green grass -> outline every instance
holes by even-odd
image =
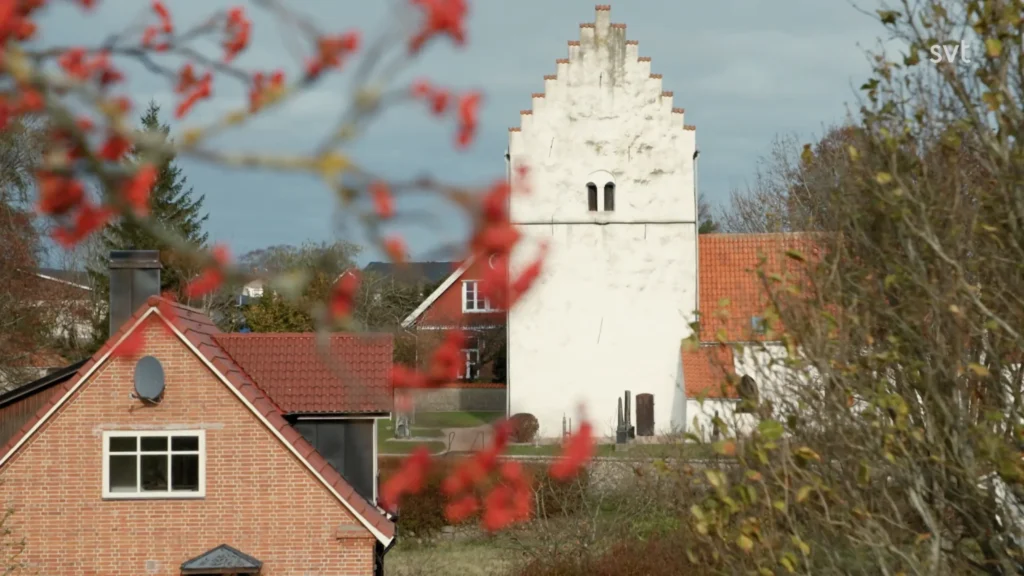
[[[378,455],[388,456],[389,455],[405,455],[411,453],[420,446],[425,446],[431,454],[445,450],[447,447],[447,442],[433,441],[419,442],[378,439]]]
[[[496,422],[505,416],[504,412],[418,412],[413,419],[416,427],[441,428],[473,427]]]
[[[445,434],[438,428],[430,428],[419,426],[413,426],[411,430],[413,437],[422,438],[444,438]],[[378,420],[378,436],[387,439],[394,438],[394,420]]]
[[[706,446],[690,444],[656,444],[644,445],[634,444],[630,449],[623,451],[615,451],[614,445],[606,444],[597,445],[595,456],[600,457],[641,458],[647,457],[654,458],[673,458],[694,459],[707,458],[714,455],[710,446]],[[553,444],[535,446],[525,445],[510,445],[505,452],[510,455],[525,456],[552,456],[560,454],[561,446]]]
[[[501,546],[483,539],[448,541],[441,539],[420,544],[414,541],[399,539],[394,549],[386,555],[385,564],[387,574],[398,576],[447,576],[456,574],[462,576],[487,576],[508,574],[514,566],[516,555],[509,550],[507,545]]]

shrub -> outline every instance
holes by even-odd
[[[400,506],[398,525],[403,534],[412,534],[420,538],[430,538],[439,533],[447,524],[445,517],[446,498],[441,489],[442,482],[459,461],[455,459],[441,460],[434,466],[425,486],[419,493],[403,498]],[[526,463],[523,468],[531,476],[536,500],[535,504],[538,517],[545,518],[573,515],[582,509],[586,490],[589,484],[589,475],[585,469],[573,480],[565,482],[554,481],[548,476],[546,464]],[[380,461],[381,484],[400,468],[401,458],[386,458]],[[478,518],[474,516],[466,522],[473,522]]]
[[[534,415],[526,413],[519,413],[512,416],[509,420],[510,433],[512,442],[521,443],[528,443],[533,442],[539,429],[539,422]]]

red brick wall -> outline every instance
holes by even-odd
[[[478,259],[471,265],[469,269],[444,292],[423,315],[416,324],[421,327],[431,326],[476,325],[500,325],[505,323],[505,312],[489,313],[462,313],[462,298],[463,282],[467,280],[477,280],[481,279],[488,263],[486,259]]]
[[[374,541],[368,530],[362,538],[336,539],[338,525],[354,525],[357,521],[270,431],[179,341],[150,320],[144,353],[156,356],[165,368],[166,396],[158,406],[145,406],[131,398],[133,361],[114,358],[98,370],[79,392],[0,472],[0,497],[16,511],[10,523],[16,538],[24,537],[26,545],[22,560],[41,575],[146,575],[146,560],[159,561],[158,575],[178,575],[181,562],[224,543],[264,561],[264,576],[346,574],[372,574]],[[194,500],[102,500],[102,430],[179,425],[206,430],[206,497]]]

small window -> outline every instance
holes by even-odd
[[[463,281],[463,312],[491,312],[496,310],[491,304],[489,300],[482,295],[478,281]]]
[[[105,432],[103,436],[103,498],[188,498],[203,497],[205,493],[205,431],[169,431],[165,432]]]
[[[588,197],[588,207],[589,211],[593,212],[598,211],[598,193],[596,184],[592,183],[587,183]]]
[[[765,334],[766,328],[764,318],[757,316],[751,316],[751,328],[755,334]]]
[[[479,349],[463,349],[462,351],[464,360],[463,365],[460,369],[459,375],[459,379],[466,380],[475,380],[479,374]]]
[[[605,184],[604,189],[604,211],[614,211],[615,189],[615,184],[610,182]]]

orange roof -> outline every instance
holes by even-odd
[[[329,336],[328,356],[318,347],[315,333],[233,333],[214,336],[217,342],[246,373],[250,375],[268,395],[278,403],[285,413],[295,414],[354,413],[391,413],[393,400],[390,375],[393,352],[393,337],[389,334],[333,334]]]
[[[235,362],[216,341],[221,333],[211,319],[200,311],[159,297],[152,297],[79,369],[76,375],[54,390],[50,398],[0,450],[0,466],[9,461],[12,451],[23,444],[23,440],[50,411],[70,398],[69,393],[75,390],[132,330],[137,327],[139,321],[155,307],[162,318],[177,330],[200,355],[216,369],[220,376],[245,399],[266,422],[299,456],[300,461],[318,474],[320,478],[366,526],[372,526],[389,541],[394,537],[394,523],[353,489],[349,483],[287,422],[282,411]]]
[[[735,375],[733,351],[729,345],[719,344],[705,344],[694,350],[687,350],[685,346],[681,352],[686,399],[695,399],[703,396],[707,398],[738,398],[736,391],[732,386],[725,386],[727,375]]]
[[[784,255],[787,250],[797,250],[808,258],[813,257],[813,242],[811,234],[705,234],[699,236],[699,304],[701,331],[700,339],[707,342],[716,341],[719,330],[724,330],[727,342],[760,340],[753,330],[752,319],[761,316],[768,305],[767,294],[756,272],[763,256],[765,259],[765,272],[783,275],[795,272],[801,264]]]

